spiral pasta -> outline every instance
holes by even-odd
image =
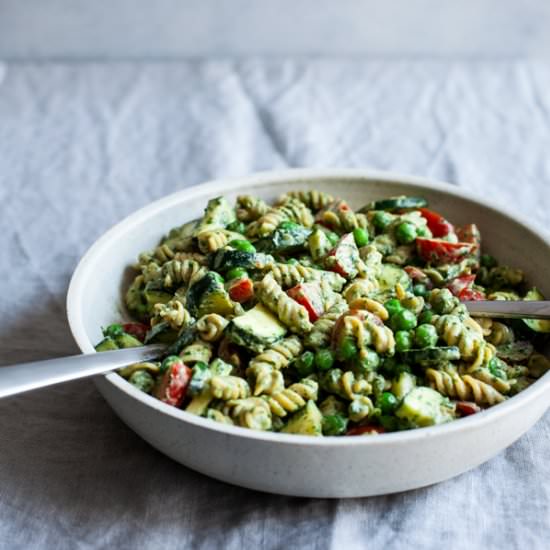
[[[472,359],[483,344],[483,336],[464,324],[458,316],[450,314],[446,314],[439,316],[433,316],[432,323],[436,328],[440,337],[450,346],[458,346],[462,357],[467,360]]]
[[[250,396],[250,389],[247,382],[242,378],[236,376],[226,375],[228,376],[219,375],[217,376],[213,376],[210,380],[210,390],[214,398],[225,400],[225,401],[230,400],[243,399]]]
[[[224,330],[230,321],[218,314],[213,313],[202,316],[197,322],[196,327],[197,331],[201,339],[208,342],[216,342],[222,338]]]
[[[193,364],[198,362],[209,363],[213,353],[213,350],[211,344],[199,340],[185,347],[180,353],[181,358],[185,364]]]
[[[346,302],[342,301],[338,301],[316,320],[310,333],[305,336],[304,342],[305,346],[313,349],[325,347],[330,343],[333,329],[337,320],[348,308]]]
[[[312,328],[307,310],[302,306],[287,296],[271,274],[267,274],[258,286],[256,294],[261,302],[276,314],[280,321],[286,325],[292,332],[309,332]]]
[[[305,406],[307,400],[317,400],[318,394],[318,384],[315,380],[305,379],[267,397],[265,398],[270,407],[272,414],[280,417],[284,417],[288,414],[296,411]]]
[[[507,399],[499,392],[490,385],[469,375],[460,376],[454,369],[448,368],[445,370],[436,370],[430,368],[426,370],[426,378],[431,386],[440,393],[449,397],[464,400],[471,400],[480,405],[493,405]]]
[[[284,194],[278,199],[278,204],[285,204],[290,199],[296,199],[300,201],[313,211],[317,211],[326,207],[334,201],[334,197],[327,193],[315,190],[311,190],[307,191],[291,191]]]
[[[158,303],[154,305],[154,316],[151,320],[151,325],[154,326],[160,322],[167,322],[172,329],[177,330],[190,325],[194,320],[190,313],[185,308],[183,303],[177,299],[173,299],[166,303],[167,304]]]
[[[338,368],[333,368],[326,372],[320,379],[320,384],[323,390],[329,393],[335,394],[347,400],[353,400],[362,395],[368,395],[372,393],[372,384],[366,380],[364,376],[358,375],[351,371],[344,371]]]
[[[254,221],[266,214],[270,207],[261,199],[248,195],[241,195],[237,197],[237,202],[236,215],[239,220],[246,222]]]
[[[302,282],[313,281],[325,281],[333,290],[340,291],[345,283],[345,279],[336,273],[302,266],[303,265],[292,265],[280,263],[273,263],[266,266],[265,271],[271,274],[275,281],[284,288],[290,288]]]
[[[197,262],[193,260],[171,260],[162,265],[157,275],[149,278],[152,280],[159,280],[164,287],[168,288],[183,284],[190,286],[196,282],[205,275],[208,271],[206,267],[202,266]]]
[[[248,428],[258,430],[270,430],[272,426],[272,415],[270,407],[265,399],[257,397],[251,397],[247,398],[227,401],[222,410],[223,414],[230,417],[237,425]]]
[[[278,383],[281,379],[274,372],[288,366],[291,360],[297,357],[301,352],[303,348],[301,341],[298,337],[293,336],[284,339],[269,348],[252,359],[246,372],[246,374],[255,377],[255,384],[254,395],[259,395],[269,390],[269,388],[279,388]]]
[[[249,225],[247,229],[247,235],[253,237],[255,236],[264,237],[274,232],[279,224],[285,221],[290,221],[298,223],[306,227],[311,227],[313,224],[313,217],[311,212],[304,203],[291,197],[290,199],[278,206],[271,208],[257,220]]]

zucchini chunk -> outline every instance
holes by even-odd
[[[433,389],[426,387],[416,387],[405,396],[401,404],[395,413],[396,416],[405,420],[413,427],[425,427],[448,422],[454,419],[454,408],[449,400]]]
[[[209,272],[193,285],[191,287],[187,293],[187,308],[194,317],[199,318],[204,315],[211,313],[216,313],[225,317],[234,311],[234,305],[229,296],[219,275],[213,272]]]
[[[322,436],[322,430],[323,416],[314,401],[309,400],[304,408],[294,414],[287,423],[281,430],[281,432],[286,433],[315,436]]]
[[[297,252],[307,247],[308,239],[312,232],[312,230],[301,225],[291,222],[283,222],[272,234],[267,237],[261,239],[255,243],[257,250],[268,253],[276,253],[281,254]]]
[[[406,291],[411,285],[411,279],[405,270],[393,264],[382,264],[379,269],[379,272],[377,276],[380,292],[384,294],[389,293],[393,294],[395,290],[395,285],[400,284]]]
[[[523,321],[529,328],[535,332],[544,333],[550,333],[550,320],[532,319],[523,319]],[[524,298],[525,301],[543,300],[545,299],[541,292],[537,288],[533,288],[528,292]]]
[[[244,314],[233,319],[226,330],[231,341],[236,344],[244,347],[254,352],[259,353],[279,340],[283,338],[287,331],[286,327],[266,308],[262,304],[258,304]]]
[[[217,197],[209,201],[205,210],[204,216],[194,230],[193,235],[196,238],[200,233],[217,229],[222,229],[236,220],[236,214],[234,210],[224,197]]]
[[[456,346],[443,346],[439,347],[430,347],[419,349],[411,349],[401,352],[401,356],[404,362],[412,364],[417,364],[423,367],[435,366],[448,361],[459,360],[460,358],[460,349]]]
[[[415,209],[425,207],[428,205],[427,200],[421,197],[400,196],[398,197],[391,197],[391,198],[374,201],[360,208],[357,212],[361,213],[365,213],[371,210],[384,210],[391,211],[405,209]]]

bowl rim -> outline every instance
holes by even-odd
[[[72,275],[67,293],[66,308],[70,330],[76,343],[83,353],[95,353],[94,346],[87,336],[83,320],[82,300],[87,280],[91,273],[89,267],[112,239],[129,232],[134,227],[181,199],[192,200],[204,194],[219,192],[223,193],[236,187],[252,188],[266,184],[284,183],[289,180],[349,179],[385,181],[414,186],[421,186],[473,202],[484,208],[505,216],[540,238],[550,250],[550,235],[513,212],[506,206],[498,204],[488,205],[476,194],[452,184],[424,177],[405,174],[397,172],[357,168],[293,168],[280,170],[258,172],[242,177],[214,179],[201,184],[188,187],[152,202],[130,214],[113,226],[94,242],[82,257]],[[511,399],[476,414],[441,425],[385,434],[380,437],[326,437],[319,438],[302,435],[258,431],[236,426],[226,425],[203,418],[166,404],[134,387],[116,373],[97,376],[103,379],[125,394],[160,413],[190,424],[226,435],[267,442],[275,442],[285,445],[303,445],[325,447],[396,445],[448,435],[483,426],[517,410],[529,401],[534,401],[544,392],[550,393],[550,372]]]

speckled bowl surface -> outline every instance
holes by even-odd
[[[185,466],[223,481],[262,491],[306,497],[357,497],[396,492],[426,486],[455,476],[484,462],[514,442],[540,418],[547,408],[550,396],[550,373],[516,396],[484,412],[440,426],[378,436],[318,438],[256,431],[215,423],[167,405],[139,391],[116,374],[96,377],[97,388],[124,422],[152,445]],[[123,291],[129,276],[128,268],[140,252],[154,247],[170,228],[200,216],[209,198],[222,195],[232,202],[238,194],[247,192],[271,201],[286,190],[317,188],[347,199],[354,208],[376,198],[405,194],[425,196],[433,208],[458,224],[474,222],[480,227],[486,249],[502,261],[524,269],[529,280],[550,296],[550,239],[497,204],[487,204],[454,186],[405,175],[364,170],[314,170],[304,169],[262,173],[239,179],[215,181],[178,192],[153,203],[131,215],[111,229],[92,246],[80,262],[71,280],[67,301],[68,320],[74,337],[83,353],[90,353],[101,338],[101,327],[128,317],[122,302]]]

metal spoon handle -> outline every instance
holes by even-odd
[[[162,345],[152,345],[147,346],[58,358],[43,361],[31,362],[10,366],[0,367],[0,398],[51,385],[107,372],[130,364],[152,359],[159,356],[166,347]]]
[[[471,301],[463,302],[471,315],[479,317],[504,318],[521,318],[544,319],[550,319],[550,301],[521,301],[481,300],[479,301]]]

